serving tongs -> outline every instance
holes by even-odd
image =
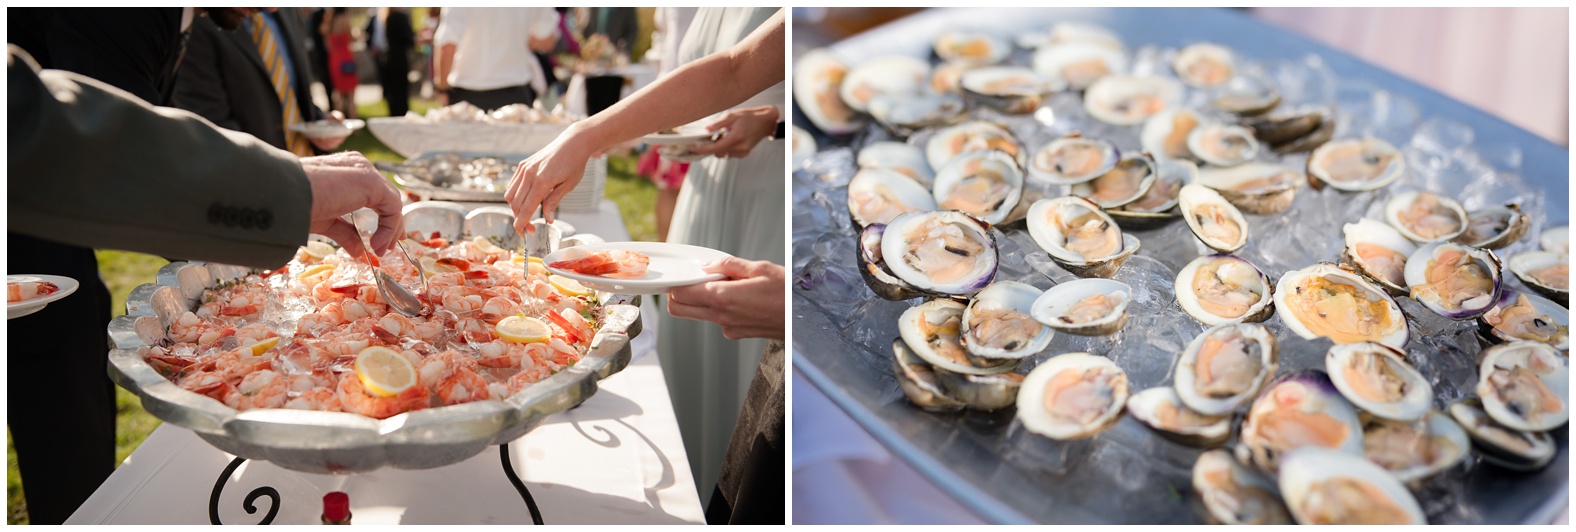
[[[372,248],[367,234],[356,229],[364,244],[363,259],[373,270],[375,284],[380,296],[393,310],[406,317],[419,317],[425,312],[425,305],[417,296],[401,285],[383,269],[377,257],[369,252]],[[401,243],[397,239],[396,244],[409,262],[417,269],[418,276],[422,278],[424,290],[426,288],[426,276],[419,263],[413,261]],[[348,216],[345,219],[355,226],[353,219]]]

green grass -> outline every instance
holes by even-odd
[[[607,183],[604,194],[618,205],[633,240],[656,241],[654,206],[657,189],[649,180],[634,173],[636,159],[633,154],[609,155]],[[154,282],[157,270],[169,262],[159,257],[123,251],[97,250],[100,272],[112,293],[114,316],[124,315],[126,297],[138,285]],[[117,465],[133,452],[161,422],[143,410],[137,397],[126,390],[117,388],[116,405],[117,409],[116,460]],[[8,524],[29,524],[14,448],[7,432],[7,474]],[[363,128],[350,137],[340,149],[359,151],[374,161],[401,162],[403,158],[385,146]],[[361,117],[386,115],[386,105],[380,102],[357,107]],[[413,99],[412,108],[421,113],[434,106],[436,102]]]

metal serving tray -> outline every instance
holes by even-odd
[[[109,355],[111,379],[141,398],[144,409],[159,419],[191,430],[222,451],[244,458],[270,461],[284,468],[313,473],[357,473],[381,468],[424,469],[440,467],[467,459],[488,447],[515,440],[540,425],[550,415],[577,406],[597,392],[597,382],[623,369],[631,359],[630,340],[641,332],[639,299],[604,293],[604,320],[585,357],[574,365],[528,387],[502,401],[485,401],[415,411],[380,420],[349,413],[270,409],[237,411],[211,398],[182,389],[158,373],[136,351],[164,339],[167,325],[186,311],[194,309],[206,287],[247,274],[248,269],[231,265],[175,262],[160,269],[155,283],[138,286],[128,298],[127,315],[113,319],[107,330],[114,346]],[[512,215],[493,209],[470,211],[449,202],[424,202],[407,205],[405,227],[411,231],[438,232],[451,239],[464,235],[506,236]]]
[[[931,413],[911,405],[899,389],[890,368],[890,354],[870,348],[871,340],[849,338],[842,333],[852,317],[831,314],[794,288],[794,368],[893,453],[984,520],[1000,523],[1199,523],[1202,518],[1187,475],[1197,451],[1167,442],[1128,419],[1098,437],[1111,440],[1095,446],[1084,443],[1059,444],[1015,428],[1011,412]],[[1317,53],[1341,79],[1360,79],[1415,100],[1422,117],[1444,117],[1472,125],[1479,139],[1519,146],[1523,155],[1520,174],[1529,185],[1549,192],[1543,199],[1549,226],[1568,223],[1568,150],[1448,97],[1331,49],[1226,9],[1012,9],[934,9],[893,22],[829,47],[836,56],[851,64],[890,53],[928,59],[931,38],[953,28],[986,28],[1002,37],[1046,30],[1059,21],[1101,24],[1121,35],[1131,49],[1143,44],[1173,47],[1204,41],[1220,43],[1255,59],[1297,59]],[[1521,474],[1483,465],[1455,475],[1460,484],[1425,491],[1419,498],[1449,498],[1454,507],[1434,512],[1445,523],[1549,523],[1569,502],[1568,426],[1553,431],[1560,454],[1539,472]],[[849,142],[817,136],[823,151]],[[856,278],[853,289],[866,290]]]

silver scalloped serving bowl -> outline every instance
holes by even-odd
[[[165,339],[167,324],[194,307],[206,288],[248,274],[247,268],[228,265],[176,262],[159,269],[155,283],[138,286],[127,299],[127,315],[115,318],[107,328],[114,348],[109,352],[109,375],[115,383],[140,397],[145,410],[159,419],[190,430],[220,450],[243,458],[268,461],[288,469],[313,473],[358,473],[382,468],[427,469],[453,464],[474,456],[490,446],[515,440],[542,424],[548,416],[575,407],[596,393],[599,381],[623,369],[631,359],[630,341],[641,332],[639,299],[604,293],[603,322],[584,357],[579,362],[506,398],[412,411],[381,420],[350,413],[281,409],[235,410],[212,398],[182,389],[145,362],[137,350]],[[438,232],[451,239],[467,234],[493,235],[488,227],[509,227],[495,218],[509,215],[485,208],[470,212],[452,203],[420,202],[405,207],[407,231]]]

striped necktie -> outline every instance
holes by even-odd
[[[289,72],[286,73],[282,54],[287,52],[281,49],[274,33],[264,19],[262,13],[254,13],[250,20],[252,39],[266,68],[283,110],[283,124],[287,148],[296,155],[304,157],[314,155],[306,137],[290,128],[302,121],[293,86],[291,86]]]

